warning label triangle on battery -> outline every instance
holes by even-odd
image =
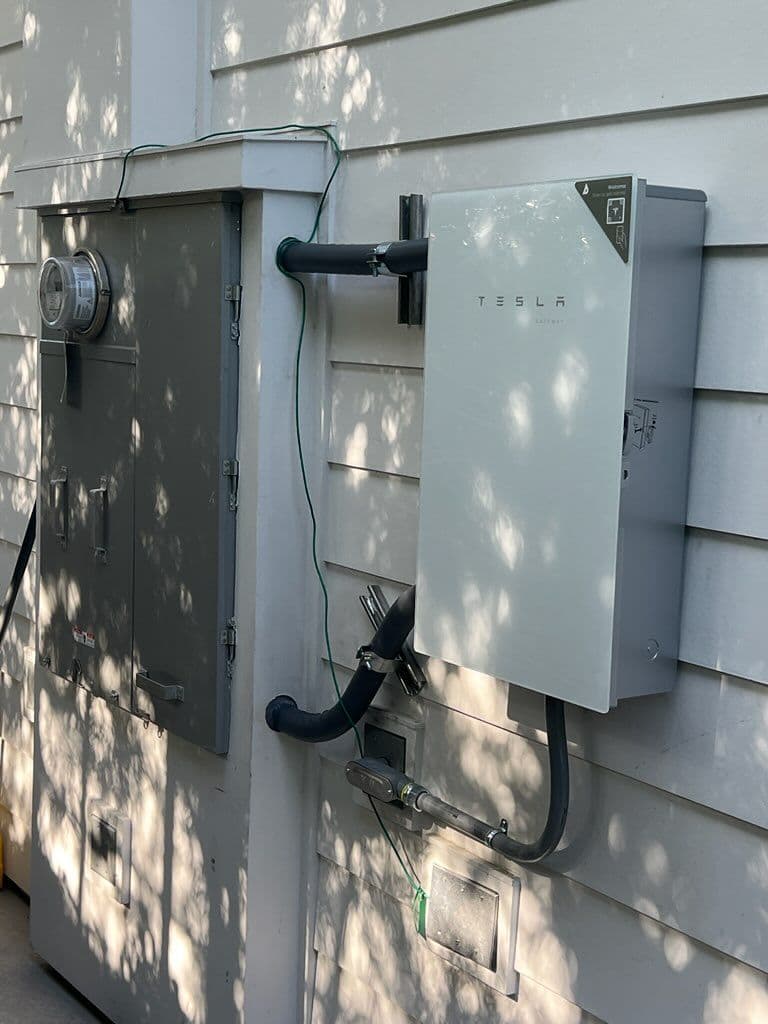
[[[632,176],[614,178],[582,180],[575,183],[575,187],[619,255],[625,263],[629,263],[632,190]]]

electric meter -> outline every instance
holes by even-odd
[[[45,260],[42,266],[39,281],[38,299],[41,317],[46,326],[87,339],[95,337],[104,326],[110,301],[110,289],[106,267],[102,258],[97,252],[87,249],[79,249],[71,256],[52,256]]]

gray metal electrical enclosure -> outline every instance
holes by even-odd
[[[42,414],[40,657],[54,673],[201,746],[223,753],[228,747],[231,663],[235,653],[234,582],[237,481],[236,438],[239,295],[240,207],[237,197],[219,195],[192,200],[132,202],[130,209],[44,215],[41,219],[43,255],[62,256],[86,246],[102,255],[111,284],[111,308],[103,331],[91,341],[65,340],[63,335],[44,327],[41,342]]]
[[[425,396],[415,644],[423,653],[603,712],[623,697],[668,690],[676,678],[690,429],[705,202],[702,192],[648,186],[644,180],[629,175],[436,195],[431,202],[426,331]]]

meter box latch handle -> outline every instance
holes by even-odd
[[[58,475],[49,481],[49,496],[53,522],[53,530],[62,547],[66,548],[67,544],[68,522],[68,471],[66,466],[61,466],[58,471]]]
[[[91,548],[95,556],[102,561],[106,561],[107,553],[107,523],[108,497],[107,478],[102,475],[99,487],[90,489],[88,493],[89,516],[90,520]]]

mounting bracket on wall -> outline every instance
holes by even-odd
[[[424,304],[426,275],[423,270],[398,277],[398,323],[410,326],[420,326],[424,324]],[[423,194],[412,194],[399,196],[399,240],[412,241],[425,237],[425,206]]]

